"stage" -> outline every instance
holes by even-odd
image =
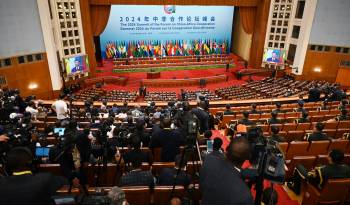
[[[118,68],[119,72],[115,72],[116,69],[114,61],[110,60],[103,60],[103,67],[96,67],[96,77],[104,77],[109,76],[120,77],[124,77],[128,79],[125,86],[117,85],[110,83],[105,83],[103,88],[107,90],[114,90],[137,91],[144,79],[147,79],[147,74],[152,68],[152,71],[159,71],[160,75],[158,79],[166,79],[171,80],[202,78],[210,78],[224,75],[227,76],[227,81],[225,81],[214,83],[207,83],[204,88],[213,91],[218,88],[242,85],[248,80],[248,76],[244,77],[239,81],[234,74],[236,71],[244,69],[244,61],[238,56],[230,53],[229,57],[230,67],[226,70],[226,64],[219,62],[216,64],[205,65],[205,60],[202,66],[195,67],[191,66],[177,66],[176,69],[172,70],[173,66],[156,68],[154,67],[147,67],[147,63],[142,64],[144,68],[144,72],[134,71],[129,67],[124,69]],[[179,93],[182,88],[189,91],[200,90],[200,85],[172,86],[152,86],[147,86],[147,91],[162,91]],[[252,76],[252,80],[260,80],[264,77],[256,76]],[[152,61],[151,65],[157,64],[156,62]],[[187,62],[181,62],[185,64]],[[165,60],[159,59],[161,61]]]

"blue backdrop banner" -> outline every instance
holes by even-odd
[[[171,56],[178,55],[195,55],[216,54],[229,53],[231,42],[232,26],[234,7],[230,6],[181,6],[167,5],[163,6],[135,5],[113,5],[111,9],[109,20],[105,30],[101,35],[101,49],[105,59],[119,58]]]

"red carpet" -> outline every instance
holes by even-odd
[[[174,79],[195,78],[206,77],[224,74],[228,76],[228,81],[219,83],[211,84],[207,84],[204,89],[207,89],[213,91],[218,88],[244,84],[248,78],[247,76],[241,80],[236,79],[233,73],[237,70],[243,68],[243,64],[238,61],[239,57],[235,55],[231,55],[234,60],[235,67],[230,69],[228,73],[225,68],[216,68],[200,70],[188,70],[166,71],[161,71],[161,79]],[[113,61],[104,61],[104,67],[97,67],[96,70],[105,70],[101,73],[96,73],[97,76],[113,76],[128,77],[128,81],[126,86],[120,86],[112,84],[108,84],[104,86],[104,89],[109,90],[118,90],[133,91],[137,91],[140,85],[142,79],[146,79],[146,72],[122,73],[113,73]],[[175,92],[179,93],[182,88],[189,91],[199,90],[201,88],[198,86],[189,86],[185,88],[181,87],[158,88],[160,87],[149,87],[148,91],[154,92],[159,91],[171,92]],[[259,80],[263,77],[254,76],[251,78],[254,80]]]
[[[299,205],[298,201],[297,200],[293,200],[289,197],[287,193],[281,185],[276,185],[274,184],[273,186],[276,191],[277,191],[278,195],[278,205]],[[217,137],[221,138],[223,142],[222,149],[224,149],[225,150],[229,143],[230,142],[227,137],[222,135],[219,130],[212,130],[213,136],[212,134],[212,139],[216,138]],[[271,184],[269,181],[265,180],[264,183],[264,187],[267,188],[271,186]],[[250,166],[249,162],[247,162],[243,164],[243,167],[246,168]],[[255,197],[255,192],[254,188],[252,188],[252,192]]]

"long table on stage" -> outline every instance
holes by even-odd
[[[160,78],[161,73],[158,71],[154,71],[152,72],[147,72],[147,79],[153,79]]]

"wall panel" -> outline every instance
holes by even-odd
[[[47,59],[46,54],[43,54],[43,60],[29,63],[18,64],[17,58],[11,58],[12,62],[13,62],[12,66],[0,69],[0,75],[5,75],[7,80],[7,84],[9,88],[15,88],[20,89],[22,96],[35,95],[39,98],[44,99],[51,99],[53,96],[51,81]],[[28,86],[32,83],[39,85],[36,89],[29,89]]]
[[[335,82],[340,66],[340,61],[343,60],[350,60],[350,55],[348,54],[339,53],[333,52],[320,52],[316,51],[308,50],[306,54],[306,55],[303,72],[302,77],[302,79],[307,80],[325,80],[331,82]],[[315,72],[314,68],[320,68],[322,72]],[[349,75],[348,78],[350,79]]]

